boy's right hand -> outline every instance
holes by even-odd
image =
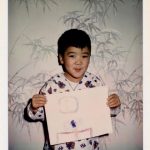
[[[36,112],[37,111],[39,107],[41,107],[45,105],[47,100],[46,101],[46,96],[44,95],[38,94],[34,94],[36,95],[33,95],[31,103],[31,108],[33,112]]]

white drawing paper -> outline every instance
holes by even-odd
[[[105,86],[101,87],[97,87],[89,89],[85,89],[71,92],[67,92],[56,94],[52,94],[47,96],[48,103],[45,106],[47,120],[50,140],[51,145],[62,143],[79,140],[83,139],[97,136],[109,133],[112,133],[112,125],[110,115],[110,110],[108,106],[106,105],[108,94],[108,88]]]

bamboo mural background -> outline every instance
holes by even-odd
[[[25,121],[23,117],[23,111],[29,99],[33,94],[37,93],[39,89],[50,76],[61,70],[57,63],[57,39],[66,29],[75,28],[84,30],[90,35],[92,42],[92,48],[91,65],[89,66],[89,70],[94,73],[103,77],[104,81],[109,85],[111,91],[117,91],[121,99],[122,104],[121,111],[117,118],[113,119],[113,123],[114,133],[102,142],[102,149],[113,150],[141,150],[142,148],[143,103],[142,88],[142,52],[142,0],[58,0],[9,0],[9,50],[8,54],[9,66],[9,79],[8,83],[9,93],[8,109],[9,113],[9,150],[17,150],[21,149],[25,150],[34,149],[38,150],[42,149],[44,141],[43,133],[41,123],[33,123]]]

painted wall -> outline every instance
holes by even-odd
[[[66,29],[75,28],[83,29],[90,35],[92,42],[92,51],[91,64],[88,70],[103,77],[104,81],[110,86],[110,92],[114,90],[118,92],[122,103],[121,112],[118,117],[112,120],[113,122],[114,133],[110,135],[102,145],[102,149],[115,150],[143,150],[142,136],[143,134],[142,127],[143,122],[142,119],[143,107],[142,84],[142,4],[142,0],[104,0],[106,1],[98,0],[91,1],[85,0],[37,0],[33,1],[27,0],[9,0],[9,53],[8,51],[9,59],[9,80],[8,84],[9,92],[9,109],[9,150],[28,150],[30,149],[41,150],[44,143],[43,131],[41,123],[32,123],[28,122],[23,119],[23,111],[29,98],[31,98],[33,94],[37,93],[39,89],[50,76],[61,70],[57,62],[57,39]]]

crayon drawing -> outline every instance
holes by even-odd
[[[67,142],[74,141],[88,138],[105,134],[113,132],[112,131],[112,127],[110,115],[110,111],[106,103],[107,98],[108,94],[108,88],[104,86],[105,87],[98,87],[90,89],[86,89],[77,91],[61,93],[57,94],[51,94],[47,96],[48,101],[45,107],[50,139],[50,142],[52,145]],[[93,107],[92,111],[89,110]]]

